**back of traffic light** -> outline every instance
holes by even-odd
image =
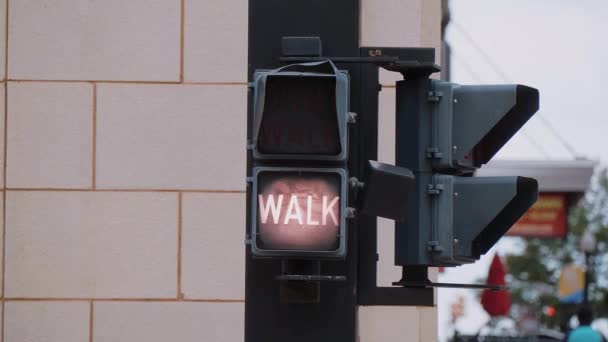
[[[538,90],[520,85],[496,85],[466,86],[429,79],[426,75],[397,82],[397,144],[396,155],[397,165],[409,168],[413,171],[417,181],[415,194],[408,209],[407,221],[396,224],[396,246],[395,261],[397,265],[410,266],[456,266],[476,261],[494,245],[498,240],[536,201],[538,194],[538,185],[534,179],[522,177],[496,177],[480,178],[472,177],[473,171],[489,161],[538,109],[539,101]]]

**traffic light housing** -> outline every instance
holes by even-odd
[[[435,80],[424,77],[413,77],[397,82],[397,146],[396,155],[397,165],[412,169],[417,180],[416,187],[405,221],[396,223],[396,242],[395,264],[406,266],[456,266],[476,261],[494,245],[498,240],[534,203],[538,196],[538,185],[536,180],[523,177],[472,177],[474,171],[489,161],[538,109],[539,95],[536,89],[520,85],[490,85],[470,86]]]
[[[254,124],[253,157],[258,160],[304,160],[345,162],[348,156],[347,143],[347,127],[349,116],[349,77],[346,72],[337,70],[333,63],[327,61],[292,65],[270,71],[257,71],[254,76]]]
[[[523,125],[538,110],[538,91],[530,87],[519,85],[461,85],[440,81],[432,81],[433,91],[432,101],[437,101],[437,110],[439,114],[435,118],[437,151],[432,151],[432,168],[448,173],[467,173],[473,171],[489,161],[498,151]]]
[[[332,62],[320,62],[289,65],[275,70],[265,70],[255,71],[253,85],[253,119],[251,148],[253,159],[253,168],[251,174],[251,253],[257,257],[324,258],[343,258],[346,253],[346,223],[348,196],[348,173],[346,162],[348,157],[349,77],[346,72],[338,70]]]

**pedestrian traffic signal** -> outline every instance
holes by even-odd
[[[346,161],[348,153],[347,148],[347,125],[349,118],[349,78],[346,72],[337,70],[331,61],[317,63],[295,64],[271,71],[257,72],[254,77],[254,132],[253,151],[255,159]]]
[[[416,77],[397,82],[397,165],[412,169],[417,181],[414,199],[409,207],[406,221],[396,223],[396,265],[456,266],[476,261],[494,245],[498,240],[534,203],[538,196],[538,185],[536,180],[523,177],[472,177],[474,170],[489,161],[538,109],[539,95],[536,89],[519,85],[498,85],[466,86],[420,77]]]
[[[346,254],[347,219],[357,212],[399,220],[404,220],[406,205],[415,182],[412,172],[404,168],[366,160],[362,179],[350,178],[347,167],[348,155],[348,124],[354,122],[355,114],[349,112],[349,77],[347,72],[338,70],[331,61],[287,65],[275,70],[256,70],[252,84],[254,109],[249,146],[252,158],[250,177],[250,242],[253,255],[257,257],[302,258],[343,258]],[[349,196],[354,204],[349,208]]]
[[[347,128],[349,117],[349,77],[347,73],[338,70],[330,61],[315,63],[295,64],[274,70],[257,71],[254,76],[253,91],[254,109],[251,147],[253,158],[251,208],[251,247],[254,256],[324,257],[343,257],[346,252],[346,225],[348,190],[348,175],[346,164],[348,154],[347,143]]]

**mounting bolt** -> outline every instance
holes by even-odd
[[[438,148],[434,147],[430,147],[426,149],[426,157],[430,159],[440,159],[443,157],[441,152],[440,152]]]
[[[354,177],[350,177],[352,178],[349,178],[349,184],[351,189],[360,189],[364,188],[364,182],[359,181],[358,178]]]
[[[374,57],[382,56],[382,50],[380,49],[374,49],[376,50],[372,50],[368,51],[369,56]]]
[[[444,188],[443,184],[428,184],[427,187],[427,194],[432,195],[440,195]]]
[[[353,112],[348,112],[348,122],[349,124],[353,124],[356,123],[357,119],[357,113]]]
[[[440,253],[444,250],[443,249],[440,244],[439,241],[429,241],[426,243],[427,251],[428,251],[432,253]]]
[[[453,100],[454,105],[455,104],[459,103],[458,102],[458,101],[455,97]]]
[[[454,192],[453,195],[454,197],[458,197],[459,195],[459,193],[458,192]]]
[[[442,96],[443,96],[443,92],[437,91],[429,91],[427,95],[427,100],[430,102],[438,102],[440,101]]]
[[[459,240],[458,239],[454,239],[454,244],[458,244],[459,242]]]
[[[351,207],[347,207],[345,211],[345,217],[348,219],[354,219],[356,216],[356,209]]]

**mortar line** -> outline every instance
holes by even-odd
[[[182,227],[183,217],[183,196],[181,191],[178,194],[178,234],[177,259],[177,299],[183,299],[182,284],[182,237],[183,231]]]
[[[18,83],[91,83],[124,84],[158,85],[198,85],[221,86],[226,86],[247,85],[247,82],[198,82],[164,81],[128,81],[106,80],[69,80],[31,79],[7,79],[7,81]]]
[[[185,0],[180,0],[180,83],[184,82],[184,42],[185,36],[184,38],[185,26]]]
[[[193,299],[159,298],[78,298],[74,297],[58,298],[47,298],[35,297],[29,298],[25,297],[21,298],[15,297],[3,298],[0,300],[5,303],[8,302],[40,302],[44,301],[51,302],[190,302],[213,303],[244,303],[245,299],[216,299],[212,298],[208,299]]]
[[[90,302],[89,327],[89,342],[93,342],[94,330],[94,302],[92,299]]]
[[[93,123],[92,146],[92,172],[91,170],[92,176],[92,189],[95,190],[96,188],[96,155],[97,125],[97,86],[94,82],[92,83],[93,87]]]
[[[236,194],[245,193],[245,190],[206,190],[200,189],[194,190],[172,189],[98,189],[93,190],[89,188],[6,188],[5,191],[18,191],[41,192],[145,192],[143,193],[150,192],[175,193],[191,193],[232,194]]]

